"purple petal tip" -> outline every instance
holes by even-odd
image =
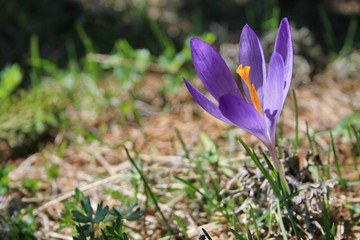
[[[242,30],[242,33],[246,32],[253,31],[251,27],[247,24],[245,24]]]
[[[190,39],[190,47],[191,49],[195,48],[201,44],[206,43],[201,40],[197,38],[194,38],[194,37]]]

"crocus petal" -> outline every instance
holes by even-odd
[[[279,53],[275,52],[271,56],[268,68],[268,74],[266,83],[264,86],[264,114],[265,120],[269,129],[270,137],[273,142],[275,142],[275,136],[276,124],[280,115],[283,106],[284,78],[284,62],[282,57]]]
[[[249,103],[245,100],[237,97],[230,94],[228,94],[220,98],[219,107],[222,114],[232,122],[236,126],[243,129],[257,137],[267,146],[271,146],[271,142],[267,134],[267,127],[264,120],[257,110]]]
[[[223,59],[217,51],[213,47],[206,43],[193,37],[190,41],[190,45],[193,63],[196,71],[199,77],[208,91],[209,91],[216,100],[219,101],[220,97],[228,93],[231,93],[237,96],[241,96],[241,92],[236,83],[231,72]]]
[[[184,78],[183,79],[188,90],[198,104],[205,110],[210,114],[216,118],[220,120],[229,124],[234,125],[230,120],[223,116],[223,115],[220,111],[219,106],[209,99],[196,89]]]
[[[250,81],[252,85],[253,83],[257,91],[261,107],[263,107],[263,90],[262,90],[265,79],[266,73],[266,64],[263,49],[260,41],[254,31],[247,25],[245,25],[242,31],[240,39],[239,48],[239,53],[238,57],[239,61],[239,65],[243,64],[243,67],[250,66]],[[251,99],[249,91],[245,83],[242,81],[245,92],[247,99]]]
[[[290,87],[292,77],[293,69],[293,57],[294,53],[292,40],[290,26],[287,18],[285,18],[281,21],[278,33],[276,38],[274,50],[275,51],[281,55],[284,61],[285,65],[284,64],[285,74],[285,83],[283,95],[283,105]]]

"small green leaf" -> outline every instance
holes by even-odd
[[[138,219],[144,215],[145,211],[146,210],[140,210],[140,208],[137,208],[134,212],[127,216],[126,217],[125,219],[129,221],[133,221]]]
[[[103,221],[104,222],[109,222],[113,221],[119,217],[113,216],[108,216],[110,217],[106,217]]]
[[[106,226],[106,230],[111,234],[113,235],[117,235],[117,234],[114,229],[110,226]]]
[[[90,201],[88,197],[87,196],[84,200],[84,201],[81,202],[81,204],[87,215],[87,217],[91,219],[93,213],[93,209],[92,209]]]
[[[102,207],[103,202],[101,202],[98,206],[97,211],[96,209],[95,217],[93,221],[94,223],[98,224],[103,220],[104,220],[105,217],[109,210],[109,208],[107,205],[103,210]]]
[[[75,200],[79,203],[82,201],[83,201],[84,197],[84,195],[77,187],[75,190],[75,194],[74,196]]]
[[[94,236],[94,232],[93,225],[91,224],[86,224],[82,226],[82,228],[86,236],[90,236],[91,238],[89,239],[94,239],[93,236]]]
[[[109,211],[109,215],[110,213],[111,215],[119,217],[119,218],[123,218],[123,215],[118,207],[112,209]]]
[[[34,179],[24,179],[22,183],[22,186],[28,191],[29,191],[30,194],[35,194],[38,190],[39,189],[38,184],[38,180]]]
[[[0,195],[5,195],[9,190],[9,179],[8,175],[14,168],[15,167],[10,167],[5,164],[0,164]]]
[[[22,73],[20,67],[16,64],[14,64],[10,66],[6,66],[0,73],[0,99],[2,99],[10,95],[22,81]]]
[[[53,179],[57,179],[59,171],[59,165],[54,165],[56,166],[53,166],[47,169],[46,171],[49,178]]]
[[[71,211],[71,212],[74,218],[74,221],[81,223],[87,223],[91,221],[91,218],[88,217],[84,215],[80,212],[76,210],[75,210]]]
[[[128,215],[138,203],[136,202],[130,205],[129,203],[126,203],[126,207],[124,213],[121,215]]]
[[[124,102],[120,104],[119,108],[121,113],[125,115],[131,113],[132,109],[132,107],[130,103],[128,102]]]

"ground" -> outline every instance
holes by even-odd
[[[241,207],[248,197],[252,199],[253,208],[262,211],[274,200],[260,195],[256,198],[255,193],[243,186],[245,181],[255,188],[261,176],[249,161],[249,157],[235,136],[240,136],[249,146],[257,151],[264,148],[259,140],[242,130],[218,121],[201,109],[191,97],[184,86],[177,94],[163,97],[159,93],[163,83],[162,73],[149,72],[132,93],[135,97],[134,103],[140,114],[140,122],[133,113],[122,116],[115,110],[109,110],[98,115],[88,112],[73,113],[91,120],[87,129],[101,140],[77,133],[74,129],[67,131],[59,131],[53,140],[45,143],[42,150],[22,159],[13,159],[10,163],[18,167],[8,175],[13,188],[20,190],[2,199],[3,205],[12,198],[20,199],[24,206],[33,205],[38,226],[37,239],[72,239],[72,230],[68,227],[58,231],[59,220],[64,209],[63,203],[70,200],[77,187],[96,204],[102,201],[107,205],[124,207],[125,202],[137,200],[141,208],[146,210],[145,216],[136,222],[126,222],[132,239],[173,239],[166,235],[167,229],[155,207],[145,192],[142,182],[125,154],[124,145],[129,150],[131,155],[141,167],[154,193],[159,199],[160,207],[174,229],[181,230],[174,219],[174,213],[180,218],[186,229],[190,239],[199,239],[203,227],[215,239],[234,239],[229,229],[232,225],[215,210],[211,215],[202,196],[186,189],[174,176],[182,178],[201,188],[201,176],[195,159],[205,160],[204,153],[211,153],[214,142],[219,153],[213,153],[218,160],[205,162],[201,162],[208,186],[214,187],[209,177],[215,178],[222,191],[241,189],[248,191],[239,197],[235,208]],[[295,133],[295,115],[294,98],[290,92],[282,113],[278,129],[279,146],[289,152],[290,156],[298,155],[299,161],[298,171],[304,171],[317,154],[322,165],[327,165],[330,138],[328,130],[332,130],[335,138],[337,156],[341,165],[342,178],[352,181],[359,179],[359,171],[354,168],[354,161],[360,161],[357,154],[353,160],[351,140],[347,137],[346,128],[341,125],[349,116],[353,116],[360,107],[359,81],[355,81],[350,78],[339,78],[330,68],[314,76],[310,82],[297,84],[294,88],[297,96],[300,144],[297,153],[293,152]],[[333,182],[329,191],[330,214],[336,228],[336,239],[360,239],[360,228],[354,224],[358,215],[350,213],[346,203],[350,203],[359,207],[359,185],[352,185],[345,193],[337,183],[338,175],[335,167],[334,156],[330,154],[330,171]],[[274,240],[282,236],[276,221],[271,229],[263,224],[261,234]],[[18,184],[25,179],[39,179],[39,188],[34,195]],[[316,132],[315,138],[320,152],[311,153],[306,133],[308,123],[310,135]],[[52,166],[59,166],[58,176],[50,182],[47,170]],[[118,87],[118,83],[110,78],[104,84],[104,89]],[[258,180],[242,175],[247,167],[257,175]],[[246,219],[246,210],[239,209],[238,220],[242,224]],[[200,80],[196,78],[192,80],[195,86],[205,92]],[[129,93],[125,92],[117,97],[120,102],[129,98]],[[321,224],[321,213],[314,213],[313,221]],[[301,183],[304,189],[319,188],[309,183]],[[315,236],[322,236],[319,228],[314,232]],[[185,147],[181,143],[177,131],[182,137]],[[116,199],[114,192],[119,192]]]

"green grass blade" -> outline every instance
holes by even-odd
[[[340,181],[340,185],[342,186],[344,192],[345,190],[346,192],[346,185],[345,181],[342,176],[340,166],[336,152],[333,136],[331,131],[330,130],[331,145],[334,157],[335,163],[339,177]]]
[[[236,224],[237,226],[237,219],[235,211],[235,198],[232,198],[230,202],[231,202],[232,212],[232,216],[231,221],[232,225],[235,230],[237,229]]]
[[[320,152],[319,146],[316,140],[316,133],[314,133],[312,137],[313,142],[316,150],[316,152],[319,156]]]
[[[360,137],[357,131],[358,130],[356,130],[354,125],[350,125],[351,128],[356,139],[357,145],[357,147],[360,154]]]
[[[38,36],[36,35],[32,35],[30,41],[30,50],[31,56],[30,60],[32,68],[31,75],[31,81],[33,86],[38,86],[40,82],[39,75],[39,69],[41,65],[41,63],[39,51],[39,45]]]
[[[94,48],[91,40],[88,36],[82,24],[78,23],[76,25],[76,29],[80,39],[81,40],[84,47],[86,51],[86,53],[94,53],[96,52]]]
[[[143,129],[142,119],[139,109],[136,107],[135,102],[135,97],[133,93],[131,93],[132,105],[133,106],[132,109],[135,119],[138,125],[141,130]]]
[[[309,132],[309,126],[307,120],[306,122],[306,134],[308,139],[309,145],[311,152],[312,152],[314,151],[313,144],[311,136]]]
[[[357,144],[353,142],[352,138],[352,134],[353,130],[350,124],[348,127],[347,125],[347,131],[349,136],[351,147],[352,158],[355,169],[358,171],[357,154],[357,150],[358,150],[356,145]],[[355,137],[356,139],[356,134]]]
[[[296,125],[295,126],[295,143],[294,150],[295,154],[297,153],[299,142],[299,131],[298,114],[298,104],[296,94],[294,89],[292,89],[292,93],[294,98],[295,114]]]
[[[182,230],[184,234],[185,239],[188,239],[189,237],[187,231],[185,227],[178,216],[175,214],[173,214],[173,216],[178,225]]]
[[[251,233],[249,229],[247,229],[247,232],[248,240],[253,240]]]
[[[281,184],[280,178],[278,178],[278,185],[281,190],[282,198],[283,198],[283,202],[285,206],[288,213],[288,215],[290,219],[291,224],[296,236],[297,240],[301,240],[300,234],[295,222],[295,220],[293,216],[287,199],[286,200],[285,191],[282,185]]]
[[[275,181],[274,180],[268,172],[263,166],[258,158],[254,152],[250,150],[250,149],[240,137],[238,137],[238,139],[250,156],[253,161],[263,174],[268,181],[272,188],[275,194],[278,198],[281,198],[281,195],[278,187]]]
[[[327,181],[328,180],[330,179],[330,163],[331,149],[331,145],[329,145],[328,148],[327,161],[327,165],[324,169],[324,175]]]
[[[349,179],[346,183],[347,186],[351,186],[360,185],[360,180],[355,180],[349,181]]]
[[[352,48],[354,43],[354,39],[356,35],[356,31],[358,26],[358,18],[357,16],[353,16],[350,20],[346,36],[344,44],[341,50],[341,53],[345,55],[348,55],[350,52]]]
[[[203,197],[207,199],[207,198],[206,194],[202,193],[201,191],[188,181],[179,177],[175,176],[173,177],[185,185],[189,187],[198,193]]]
[[[162,49],[165,56],[171,58],[175,57],[176,53],[176,49],[174,44],[171,39],[172,38],[169,38],[167,34],[164,34],[164,33],[161,29],[157,21],[153,20],[150,20],[149,23],[150,24],[150,28],[152,32],[156,38],[159,44],[164,49]]]
[[[253,220],[253,223],[255,228],[257,239],[258,240],[260,240],[260,237],[258,229],[257,223],[253,209],[251,205],[250,206],[250,213]]]
[[[267,216],[272,215],[270,214],[271,212],[275,207],[275,205],[272,205],[262,216],[257,219],[257,224],[259,224],[264,220],[265,220]]]
[[[82,24],[78,23],[77,22],[75,26],[79,37],[85,49],[86,53],[87,54],[94,53],[96,52],[92,42],[88,35],[87,34]],[[98,74],[98,67],[97,63],[86,58],[85,65],[84,67],[86,72],[90,73],[94,76],[97,76]]]
[[[215,192],[215,196],[213,198],[215,197],[217,201],[216,200],[217,208],[223,215],[227,220],[227,221],[231,221],[231,217],[226,206],[222,206],[220,197],[220,193],[221,189],[217,182],[216,182],[214,178],[211,177],[210,179],[214,190]]]
[[[213,199],[209,194],[201,192],[201,191],[188,181],[179,177],[175,176],[173,177],[182,183],[198,193],[207,200],[207,203],[209,203],[211,207],[215,208],[216,209],[222,213],[224,217],[226,217],[228,221],[230,219],[229,215],[225,209],[224,211],[224,208],[220,206],[217,206],[217,204],[215,204]]]
[[[183,139],[180,132],[177,128],[175,128],[176,134],[178,138],[185,153],[185,156],[187,159],[191,159],[190,158],[189,152]]]
[[[277,204],[277,210],[278,214],[279,222],[283,237],[284,240],[288,240],[285,227],[283,222],[281,213],[280,202],[278,198],[276,202]]]
[[[326,201],[324,197],[322,213],[323,219],[323,225],[325,233],[325,239],[328,240],[333,240],[334,238],[334,236],[331,231],[330,213],[329,210],[329,203],[327,202]]]
[[[360,153],[360,137],[354,125],[350,125],[352,131],[354,135],[355,136],[357,149],[357,153]],[[359,169],[358,162],[356,158],[357,156],[355,155],[357,155],[355,151],[354,150],[353,157],[354,165],[356,170],[358,171]]]
[[[205,192],[205,193],[209,199],[211,198],[210,195],[208,186],[206,180],[204,173],[204,172],[200,163],[200,159],[198,158],[196,158],[196,165],[200,175],[200,180],[203,188]]]
[[[139,174],[143,182],[146,189],[149,193],[154,203],[156,208],[160,214],[163,220],[167,227],[169,232],[174,235],[174,233],[168,221],[165,217],[159,206],[158,201],[151,189],[151,188],[148,183],[148,182],[143,173],[132,158],[129,153],[126,147],[124,146],[127,156],[129,160]]]
[[[331,236],[330,240],[335,240],[335,225],[333,222],[331,230]]]
[[[179,177],[175,176],[173,177],[182,183],[198,193],[207,200],[207,201],[212,207],[216,207],[211,198],[207,197],[209,196],[207,195],[202,192],[192,184],[188,181]]]
[[[238,240],[247,240],[243,237],[233,229],[230,228],[230,230],[236,238]]]
[[[324,8],[319,6],[318,8],[320,19],[325,29],[324,34],[325,43],[330,50],[333,53],[337,51],[337,47],[336,38],[334,31],[329,18]]]
[[[249,229],[249,225],[248,227],[250,221],[248,220],[249,212],[249,208],[246,209],[245,218],[245,226],[244,226],[247,231]]]
[[[265,153],[263,151],[262,154],[272,174],[275,179],[276,179],[278,174],[277,173],[274,167],[271,163],[269,159]]]
[[[355,213],[360,214],[360,207],[349,203],[347,202],[345,205],[349,210]]]

